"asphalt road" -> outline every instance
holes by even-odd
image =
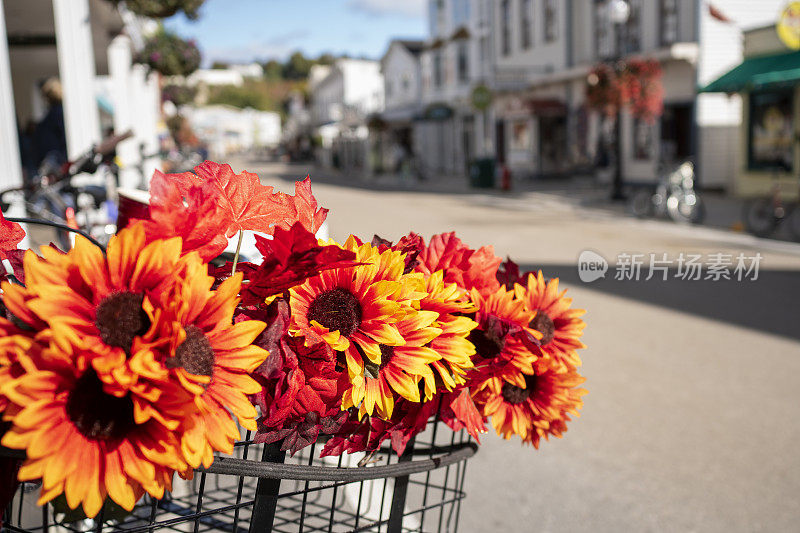
[[[329,218],[331,237],[343,239],[352,232],[366,238],[376,234],[394,240],[411,229],[426,236],[453,229],[471,246],[493,243],[498,254],[562,279],[577,306],[587,308],[583,373],[588,391],[581,417],[573,422],[564,438],[544,443],[539,451],[489,435],[468,470],[461,526],[463,532],[506,531],[574,532],[579,531],[797,531],[800,526],[800,318],[800,246],[759,240],[716,230],[679,227],[666,222],[641,222],[604,211],[579,208],[568,198],[531,192],[504,195],[493,193],[442,194],[407,190],[376,190],[361,182],[346,187],[338,180],[318,179],[313,188],[321,204],[331,209]],[[614,263],[619,253],[667,254],[674,260],[681,254],[701,254],[707,264],[710,253],[762,255],[757,280],[676,280],[674,268],[668,272],[669,280],[614,280]],[[247,163],[235,165],[259,173],[264,181],[289,192],[293,177],[322,174],[307,167]],[[585,284],[578,279],[577,257],[588,248],[612,261],[605,279]]]

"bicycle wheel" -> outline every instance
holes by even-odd
[[[786,220],[790,233],[792,237],[795,241],[800,241],[800,205],[795,205],[792,209],[788,215]]]
[[[771,234],[775,229],[779,221],[775,214],[775,210],[771,199],[767,198],[760,198],[747,201],[744,206],[743,213],[744,224],[747,231],[752,234],[759,237],[765,237]]]
[[[648,218],[654,216],[654,206],[652,200],[653,195],[651,191],[637,191],[631,198],[629,206],[631,214],[638,218]]]
[[[694,192],[689,194],[681,194],[670,196],[667,200],[667,210],[671,219],[677,223],[686,224],[697,224],[701,223],[705,215],[705,208],[699,196]]]

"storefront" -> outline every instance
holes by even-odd
[[[701,92],[741,93],[742,97],[742,109],[741,142],[734,189],[735,194],[742,197],[765,196],[777,185],[787,197],[797,196],[800,185],[797,180],[800,167],[800,146],[795,132],[800,131],[800,51],[789,51],[779,38],[774,25],[745,32],[745,60],[739,65],[702,89]]]

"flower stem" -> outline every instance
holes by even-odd
[[[240,230],[239,233],[238,241],[232,267],[231,276],[235,275],[237,265],[239,260],[240,253],[240,249],[242,244],[243,238],[243,230]]]

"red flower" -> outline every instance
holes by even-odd
[[[320,246],[312,233],[305,229],[301,222],[297,222],[289,229],[276,228],[274,238],[270,240],[256,235],[256,247],[265,259],[250,276],[250,281],[243,289],[242,295],[244,305],[258,305],[263,303],[266,298],[273,296],[301,283],[325,270],[353,265],[355,253],[336,246]]]
[[[455,283],[460,287],[468,290],[474,288],[483,293],[492,293],[500,286],[496,278],[496,272],[502,260],[494,255],[493,246],[485,246],[477,250],[472,249],[463,244],[461,240],[456,237],[454,232],[433,236],[426,248],[419,253],[417,271],[429,275],[443,268],[445,272],[444,283]]]
[[[25,236],[25,232],[21,226],[17,223],[6,220],[1,211],[0,213],[0,260],[8,258],[6,252],[16,250],[18,245]]]

